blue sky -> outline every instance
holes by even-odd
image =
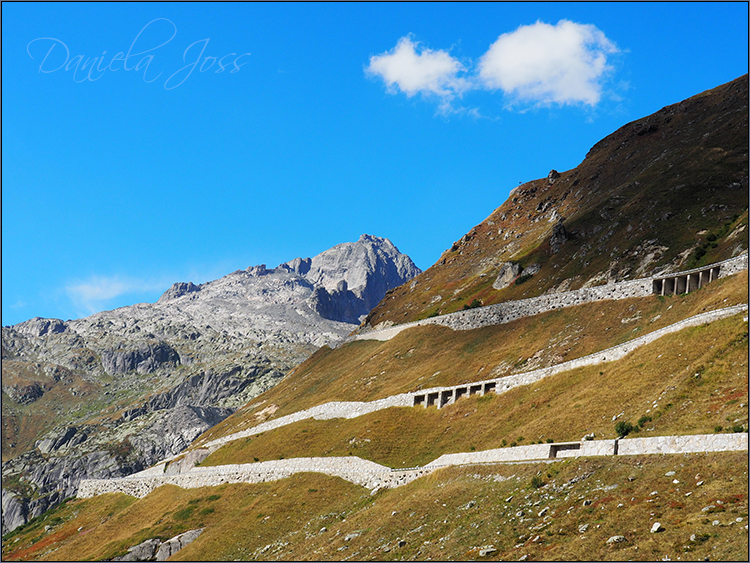
[[[7,326],[37,316],[67,319],[138,302],[152,302],[175,281],[204,282],[255,264],[274,266],[299,256],[308,257],[365,233],[387,237],[424,270],[438,259],[441,252],[505,201],[510,190],[523,182],[577,166],[596,142],[626,123],[748,72],[748,4],[700,3],[303,4],[59,4],[2,4],[2,323]]]

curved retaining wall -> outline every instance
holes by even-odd
[[[553,366],[505,377],[456,386],[434,388],[401,394],[370,402],[330,402],[272,420],[242,431],[215,439],[201,446],[213,450],[229,442],[254,435],[310,418],[321,420],[336,418],[353,418],[390,407],[409,407],[418,405],[442,407],[455,401],[458,397],[477,393],[482,394],[493,391],[497,393],[501,393],[518,386],[530,384],[552,375],[580,367],[599,364],[620,359],[637,348],[653,341],[667,334],[689,327],[731,316],[748,309],[748,305],[740,305],[697,315],[622,344],[602,351]]]
[[[184,473],[173,475],[159,475],[138,473],[121,479],[83,480],[79,486],[77,498],[87,498],[100,494],[111,492],[120,492],[140,498],[144,497],[156,488],[169,483],[184,488],[196,488],[210,486],[216,486],[227,483],[260,483],[282,479],[301,472],[316,472],[338,477],[369,489],[373,492],[383,488],[393,488],[406,484],[423,475],[429,473],[431,469],[413,469],[402,471],[395,471],[385,466],[353,456],[335,457],[297,458],[286,460],[276,460],[246,464],[234,464],[211,467],[195,467]]]
[[[530,384],[555,374],[585,366],[595,365],[620,359],[636,349],[654,341],[663,336],[693,326],[699,325],[731,316],[748,310],[748,304],[743,304],[696,315],[611,348],[556,365],[510,376],[457,386],[426,389],[412,395],[414,399],[413,405],[434,406],[441,407],[451,403],[461,396],[473,394],[472,389],[481,394],[491,391],[502,393],[516,387]]]
[[[674,280],[685,278],[686,284],[683,293],[704,285],[695,274],[718,271],[717,275],[711,274],[710,279],[716,279],[737,273],[748,268],[748,253],[739,256],[701,268],[675,273],[551,294],[451,313],[431,318],[374,330],[347,337],[341,344],[357,340],[389,340],[405,329],[429,325],[439,325],[448,327],[454,330],[467,330],[510,322],[526,316],[531,316],[553,310],[603,300],[617,300],[635,297],[644,297],[654,294],[656,287],[660,282],[658,293],[662,295],[666,280],[673,280],[672,291],[678,286]],[[692,274],[698,285],[691,284],[689,280]]]
[[[197,467],[178,475],[156,475],[144,472],[120,479],[96,480],[82,480],[79,486],[77,498],[87,498],[106,493],[120,492],[142,499],[157,487],[170,484],[185,488],[216,486],[227,483],[260,483],[286,478],[298,472],[316,472],[339,477],[369,489],[373,493],[381,489],[389,489],[404,485],[441,467],[480,464],[534,461],[574,457],[617,455],[671,454],[730,451],[744,451],[748,449],[748,435],[744,433],[707,435],[669,436],[530,445],[463,453],[445,454],[423,467],[404,470],[394,470],[382,465],[356,457],[302,458],[210,467]]]

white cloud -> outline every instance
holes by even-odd
[[[417,52],[419,44],[413,41],[407,36],[401,38],[393,49],[385,53],[371,57],[365,73],[382,78],[391,93],[402,92],[411,97],[419,93],[428,96],[433,95],[443,99],[444,103],[463,92],[470,87],[470,83],[457,75],[466,70],[459,60],[451,56],[447,51],[441,50],[435,51],[423,48]]]
[[[91,314],[105,309],[109,301],[123,295],[157,291],[166,289],[170,284],[164,285],[164,282],[149,282],[142,280],[117,276],[91,276],[88,280],[84,281],[73,282],[65,287],[65,292],[82,314]]]
[[[607,63],[607,55],[619,52],[616,47],[595,25],[575,23],[567,20],[562,20],[555,26],[542,22],[520,27],[515,31],[501,35],[479,60],[479,79],[486,88],[499,89],[519,101],[539,103],[544,105],[581,103],[593,106],[601,100],[603,78],[611,68]]]

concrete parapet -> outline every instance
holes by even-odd
[[[676,436],[665,436],[641,438],[627,438],[619,441],[618,450],[618,455],[667,454],[728,451],[742,451],[748,449],[748,433],[741,433]]]

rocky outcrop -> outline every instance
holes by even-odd
[[[23,498],[18,498],[20,496],[4,488],[2,490],[2,535],[26,523],[28,511]]]
[[[29,320],[15,325],[16,329],[23,334],[34,337],[40,337],[49,334],[61,333],[67,330],[67,326],[61,319],[48,319],[37,317]]]
[[[359,315],[366,315],[383,297],[388,290],[399,286],[419,274],[421,270],[415,266],[409,257],[403,254],[387,239],[363,234],[356,243],[346,243],[340,244],[318,255],[311,260],[310,269],[304,277],[315,285],[324,287],[330,293],[337,292],[341,293],[339,283],[346,282],[345,289],[352,292],[361,302]]]
[[[72,447],[86,440],[87,436],[83,431],[79,433],[76,427],[71,426],[63,429],[56,430],[49,434],[42,440],[37,441],[36,446],[39,451],[43,454],[48,454],[54,451],[58,451],[65,446]]]
[[[33,382],[28,385],[3,385],[2,390],[15,402],[26,405],[32,403],[41,397],[44,392],[42,387],[37,382]]]
[[[128,553],[124,556],[112,558],[113,561],[165,561],[170,557],[195,540],[202,533],[203,528],[190,530],[163,542],[157,538],[148,539],[141,543],[128,549]]]
[[[129,349],[105,350],[101,355],[101,364],[107,374],[112,375],[124,373],[134,370],[140,373],[152,373],[164,364],[175,366],[180,363],[179,354],[170,346],[164,342],[149,343],[140,341],[134,348]]]
[[[559,253],[563,244],[568,241],[570,235],[569,234],[564,225],[562,220],[559,220],[553,227],[551,236],[550,237],[550,249],[553,254]]]
[[[165,303],[172,300],[187,294],[200,291],[200,286],[197,286],[191,282],[176,282],[159,298],[158,303]]]
[[[511,262],[506,262],[501,264],[497,277],[492,287],[498,290],[503,289],[513,283],[520,274],[522,270],[521,266],[519,264]]]

